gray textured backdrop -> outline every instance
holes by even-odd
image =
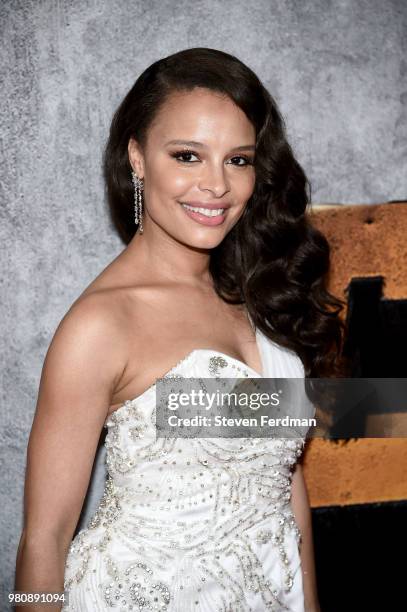
[[[276,99],[287,122],[289,138],[312,183],[314,202],[366,203],[406,198],[406,106],[407,96],[406,73],[407,2],[401,0],[320,1],[238,0],[208,1],[64,0],[2,0],[0,9],[2,62],[1,159],[0,173],[2,278],[1,323],[3,333],[0,449],[0,506],[1,510],[0,577],[4,589],[12,589],[16,549],[21,527],[25,451],[35,406],[42,363],[53,334],[63,315],[82,290],[123,248],[108,219],[101,176],[101,155],[114,109],[143,69],[160,57],[190,46],[214,47],[237,55],[255,70]],[[100,496],[104,472],[102,451],[96,461],[96,473],[84,518],[85,523]]]

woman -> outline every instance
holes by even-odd
[[[112,217],[126,248],[91,284],[70,308],[58,327],[45,359],[28,451],[24,528],[19,548],[16,589],[62,591],[63,583],[70,598],[63,610],[149,610],[223,612],[276,610],[319,611],[314,570],[310,510],[299,459],[305,439],[217,439],[171,439],[155,438],[155,381],[161,377],[283,377],[321,376],[329,373],[341,340],[340,302],[327,292],[324,279],[330,263],[327,241],[305,219],[307,181],[287,142],[277,105],[254,73],[234,56],[210,48],[187,49],[154,63],[138,79],[115,113],[103,162]],[[106,438],[108,476],[104,497],[88,528],[72,539],[86,493],[102,427],[109,429]]]

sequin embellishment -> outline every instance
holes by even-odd
[[[224,357],[220,356],[213,356],[209,358],[209,368],[208,366],[209,371],[212,376],[218,376],[219,374],[219,368],[222,368],[227,367],[227,362]]]
[[[66,561],[64,587],[69,593],[69,604],[62,608],[62,612],[85,612],[84,604],[90,610],[156,611],[167,612],[185,609],[198,612],[253,612],[249,601],[256,597],[256,610],[279,612],[298,609],[284,605],[285,593],[291,592],[298,570],[300,533],[290,506],[292,470],[303,449],[304,439],[236,438],[159,438],[156,434],[156,397],[152,386],[141,397],[127,401],[107,418],[105,444],[108,475],[103,496],[86,530],[81,530],[71,543]],[[237,360],[206,351],[192,353],[163,376],[170,388],[174,386],[171,379],[181,379],[198,371],[222,378],[253,377],[253,372]],[[264,563],[268,549],[273,556],[273,567],[281,567],[275,576],[269,574]],[[193,369],[195,359],[202,359]],[[203,379],[197,379],[204,390]]]
[[[117,607],[121,610],[127,610],[132,609],[137,610],[166,612],[171,599],[169,589],[167,585],[154,579],[153,570],[144,562],[138,562],[130,564],[124,571],[119,572],[115,563],[108,557],[107,562],[109,574],[114,579],[106,585],[102,586],[105,601],[109,607]]]

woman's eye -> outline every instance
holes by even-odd
[[[183,150],[185,151],[178,151],[170,154],[171,156],[181,162],[186,163],[196,163],[197,160],[192,160],[190,156],[197,158],[197,155],[193,151],[189,151]],[[243,166],[253,165],[253,160],[244,156],[235,156],[230,160],[233,162],[232,165],[240,166],[245,167]],[[244,163],[235,163],[235,160],[239,160]]]
[[[197,157],[196,156],[192,151],[180,151],[172,154],[170,155],[176,159],[182,162],[190,163],[192,161],[189,159],[184,159],[193,156]]]
[[[243,166],[252,165],[253,163],[254,162],[250,159],[243,156],[236,156],[231,159],[233,160],[243,160],[244,162],[245,163],[233,164],[236,165]]]

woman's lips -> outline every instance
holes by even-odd
[[[181,207],[186,214],[195,221],[202,225],[211,226],[216,226],[222,224],[226,218],[227,207],[222,214],[214,216],[209,217],[202,213],[195,211],[193,211],[185,207],[181,203]],[[218,208],[220,209],[223,207],[219,206]]]

